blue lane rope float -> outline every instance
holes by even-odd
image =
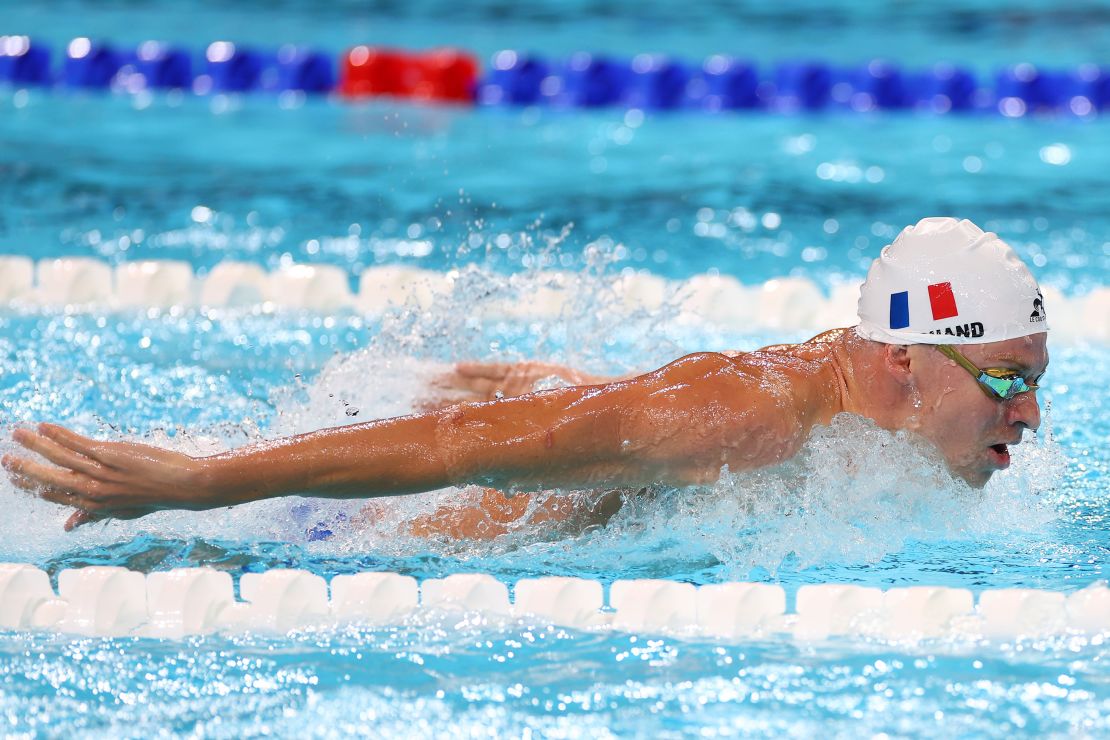
[[[757,70],[753,64],[718,55],[708,58],[702,66],[701,74],[693,79],[688,89],[692,100],[701,107],[710,111],[723,110],[752,109],[760,106],[759,88],[760,82]]]
[[[45,46],[33,42],[26,36],[0,36],[0,82],[5,82],[18,86],[38,86],[50,84],[51,79],[50,60],[50,52]]]
[[[186,89],[192,87],[193,77],[192,55],[187,51],[155,42],[145,42],[137,49],[135,57],[131,62],[135,74],[142,76],[137,82],[141,86],[145,85],[155,89]]]
[[[220,40],[209,45],[202,54],[156,42],[147,42],[132,51],[86,38],[73,39],[67,46],[59,69],[52,67],[50,48],[25,36],[0,36],[0,83],[16,87],[49,87],[136,92],[146,89],[182,89],[199,94],[297,91],[348,98],[383,96],[428,102],[488,106],[544,106],[560,108],[624,107],[651,110],[818,112],[924,111],[934,113],[996,112],[1008,117],[1057,112],[1088,117],[1110,108],[1110,69],[1089,63],[1072,69],[1044,69],[1025,63],[1002,68],[986,80],[964,67],[944,63],[923,69],[908,69],[882,59],[855,66],[832,65],[818,60],[791,60],[761,68],[749,61],[716,54],[699,64],[660,55],[640,54],[629,59],[580,52],[560,61],[512,50],[496,53],[483,71],[472,55],[456,49],[413,52],[361,45],[338,56],[289,44],[274,50],[260,50]]]

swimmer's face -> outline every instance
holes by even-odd
[[[913,383],[922,403],[915,428],[938,447],[952,472],[974,487],[983,487],[995,472],[1009,466],[1011,447],[1020,441],[1024,429],[1036,429],[1040,423],[1040,409],[1036,391],[1024,392],[1005,402],[987,396],[970,373],[929,345],[914,345],[910,350]],[[1045,332],[1031,336],[1000,342],[957,346],[958,350],[979,369],[1002,368],[1012,370],[1031,382],[1047,369],[1048,357]]]

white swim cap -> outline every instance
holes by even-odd
[[[855,330],[861,337],[886,344],[965,344],[995,342],[1048,331],[1043,298],[1035,279],[1013,249],[993,233],[984,232],[970,221],[939,217],[923,219],[913,226],[906,227],[872,264],[861,290],[858,310],[860,321]]]

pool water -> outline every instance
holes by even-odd
[[[809,335],[693,320],[673,302],[650,314],[627,306],[612,286],[629,269],[677,282],[713,270],[753,285],[791,274],[826,288],[855,279],[902,226],[930,214],[967,216],[1010,240],[1043,282],[1074,298],[1107,285],[1110,272],[1106,121],[893,115],[774,116],[442,109],[310,100],[288,108],[274,98],[117,97],[0,90],[0,252],[34,257],[87,256],[116,264],[143,259],[187,260],[201,275],[225,260],[338,265],[352,276],[385,263],[464,273],[463,288],[422,310],[404,307],[384,316],[255,309],[110,310],[9,307],[0,312],[0,425],[50,419],[101,437],[146,439],[198,454],[284,434],[404,413],[428,398],[427,381],[453,361],[540,358],[614,374],[650,369],[688,351],[750,348]],[[615,736],[620,735],[1105,735],[1110,729],[1110,653],[1101,637],[990,642],[938,641],[912,645],[866,640],[724,642],[556,629],[528,622],[423,615],[402,626],[157,641],[0,632],[0,724],[12,735],[338,735],[342,734]],[[482,571],[508,582],[539,575],[780,583],[792,601],[799,585],[832,582],[1074,591],[1105,578],[1110,536],[1110,403],[1096,369],[1110,367],[1110,348],[1096,340],[1055,341],[1043,396],[1047,424],[1015,451],[1015,465],[978,493],[945,478],[931,452],[850,418],[816,434],[799,460],[778,470],[724,478],[719,485],[632,499],[608,526],[578,533],[521,526],[488,543],[407,536],[403,523],[438,506],[464,506],[474,492],[449,490],[389,502],[373,521],[354,524],[361,504],[291,499],[201,514],[170,513],[62,533],[65,512],[0,484],[0,561],[30,562],[51,572],[94,563],[147,572],[205,564],[239,575],[275,567],[300,567],[323,576],[386,569],[423,578]],[[220,6],[198,1],[157,4],[57,2],[5,10],[5,28],[61,45],[78,33],[131,42],[157,36],[200,48],[211,39],[305,41],[330,49],[383,39],[416,47],[451,41],[485,54],[508,45],[557,56],[580,46],[623,53],[659,49],[693,58],[743,45],[761,63],[800,53],[840,62],[881,55],[916,64],[951,58],[985,70],[1017,60],[1069,65],[1096,59],[1108,33],[1103,4],[1059,14],[1037,5],[941,4],[905,17],[880,4],[802,3],[778,10],[654,3],[605,10],[590,4],[383,4],[373,15],[351,3]],[[548,322],[490,315],[495,299],[528,300],[545,269],[576,274],[574,311]]]

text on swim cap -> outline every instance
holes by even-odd
[[[978,322],[973,322],[960,325],[956,325],[933,330],[929,331],[930,334],[940,334],[959,337],[981,338],[984,334],[984,327],[982,323]]]

